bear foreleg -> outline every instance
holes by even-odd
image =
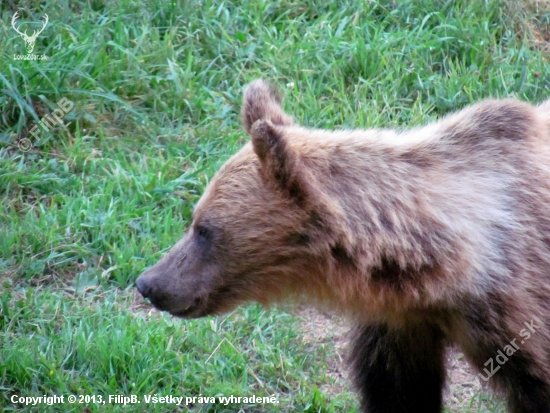
[[[381,324],[360,327],[356,329],[351,354],[352,372],[356,386],[362,398],[362,410],[366,413],[440,413],[442,409],[442,391],[445,379],[444,357],[445,353],[445,342],[443,334],[437,327],[427,324],[413,324],[397,329]]]

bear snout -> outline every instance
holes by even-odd
[[[151,277],[147,276],[148,272],[144,272],[143,274],[138,277],[135,284],[137,289],[144,299],[148,299],[154,307],[162,311],[168,310],[168,307],[166,303],[169,300],[159,287]]]
[[[156,267],[152,267],[141,274],[137,279],[135,283],[136,287],[143,298],[148,299],[154,307],[162,311],[169,311],[172,305],[171,304],[172,298],[168,288],[162,281],[158,279],[157,273],[151,270]]]
[[[136,283],[136,287],[140,294],[145,298],[149,298],[151,294],[152,290],[152,288],[144,278],[140,276],[140,277],[137,278]]]
[[[163,277],[159,275],[154,266],[141,274],[136,280],[135,285],[140,294],[146,299],[157,309],[161,311],[165,311],[175,316],[185,318],[190,318],[200,316],[204,310],[204,306],[205,302],[204,297],[198,295],[196,289],[190,288],[183,288],[167,281],[172,277]]]

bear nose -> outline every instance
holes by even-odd
[[[152,289],[152,287],[148,285],[148,283],[142,278],[144,277],[139,277],[136,281],[136,286],[139,292],[144,298],[148,298],[150,296]]]

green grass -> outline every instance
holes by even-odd
[[[113,291],[98,291],[77,294],[73,291],[61,293],[49,288],[39,290],[29,289],[14,294],[12,307],[4,310],[2,364],[2,388],[7,391],[1,405],[8,406],[7,396],[13,394],[38,396],[43,394],[74,395],[139,395],[142,404],[146,395],[189,397],[203,395],[211,397],[230,396],[275,396],[284,410],[301,410],[312,404],[313,384],[308,383],[309,375],[321,375],[320,368],[315,365],[315,358],[324,352],[313,354],[305,350],[294,322],[289,316],[281,313],[265,313],[257,307],[244,308],[227,317],[184,322],[148,310],[132,308],[131,295]],[[151,404],[146,407],[133,405],[131,411],[173,411],[173,405]],[[192,411],[235,411],[235,404],[226,409],[218,404],[202,405],[194,404]],[[91,411],[126,411],[130,409],[108,404],[104,405],[90,405]],[[83,405],[70,405],[66,402],[59,411],[82,411]],[[261,404],[248,406],[256,411],[273,411],[270,407]],[[44,411],[44,405],[34,408],[38,412]],[[346,402],[334,401],[336,406]]]
[[[330,342],[313,348],[302,342],[299,320],[280,311],[246,307],[224,317],[182,322],[136,306],[132,284],[139,273],[158,259],[185,231],[194,205],[212,174],[246,139],[238,119],[242,87],[257,76],[269,79],[284,88],[286,109],[303,125],[325,128],[417,126],[482,98],[514,96],[537,103],[550,96],[550,59],[533,39],[550,32],[550,10],[500,1],[387,0],[373,1],[197,1],[124,0],[120,1],[29,1],[20,7],[9,1],[0,4],[0,353],[0,408],[30,411],[83,411],[83,404],[27,408],[9,403],[12,394],[27,396],[82,394],[153,394],[181,396],[277,395],[279,405],[242,406],[245,411],[349,412],[358,406],[350,390],[337,395],[323,390],[330,383],[323,360],[334,355]],[[12,15],[20,9],[20,22],[37,21],[47,12],[51,21],[37,40],[34,53],[49,56],[43,61],[14,60],[14,54],[25,54],[24,42],[10,26]],[[29,132],[45,114],[51,113],[63,97],[75,103],[62,125],[35,138]],[[193,405],[180,410],[198,412],[233,412],[241,406]],[[91,411],[144,411],[144,406],[88,405]],[[472,400],[473,412],[503,411],[496,404],[481,408]],[[174,405],[149,405],[146,411],[174,411]],[[34,147],[24,152],[17,144],[22,139],[29,139]]]

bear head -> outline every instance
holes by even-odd
[[[331,232],[326,220],[335,206],[328,202],[317,184],[318,179],[302,159],[307,147],[292,146],[294,136],[305,135],[305,130],[293,124],[292,118],[282,110],[280,96],[275,88],[260,79],[245,87],[242,109],[242,121],[251,141],[224,164],[209,184],[194,210],[190,228],[180,241],[156,264],[140,275],[136,282],[139,292],[159,309],[180,317],[191,318],[223,313],[244,302],[255,301],[265,304],[290,296],[303,295],[328,289],[321,277],[311,276],[322,271]]]

